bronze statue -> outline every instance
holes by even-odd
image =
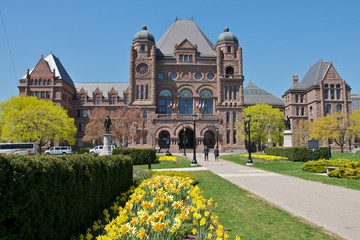
[[[284,121],[285,121],[285,129],[287,130],[291,130],[291,125],[289,117],[287,116]]]
[[[111,120],[109,116],[108,115],[105,119],[104,123],[105,129],[105,133],[110,133],[110,132],[111,128],[110,130],[111,124],[112,126]]]

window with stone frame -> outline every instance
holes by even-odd
[[[337,112],[342,112],[342,107],[339,103],[337,106]]]
[[[233,88],[233,91],[234,95],[233,99],[236,100],[236,95],[237,89],[235,85]]]
[[[230,144],[230,130],[227,130],[226,135],[227,144]]]
[[[207,114],[212,115],[213,113],[213,94],[211,90],[205,89],[200,92],[200,98],[201,98],[200,102],[201,106],[205,106],[201,108],[200,111],[201,114]]]
[[[83,105],[85,104],[86,96],[84,95],[80,95],[80,99],[79,97],[80,101],[80,104]]]
[[[94,105],[100,105],[101,97],[98,95],[96,95],[94,99]]]
[[[327,104],[325,108],[325,115],[330,114],[331,114],[331,105],[329,104]]]
[[[324,86],[323,93],[324,99],[328,99],[329,98],[328,91],[329,93],[328,84],[325,84]]]
[[[145,87],[145,99],[149,99],[149,88],[147,84]]]
[[[170,114],[172,113],[172,109],[169,107],[168,106],[173,103],[173,96],[172,92],[168,89],[163,89],[165,90],[160,91],[158,99],[158,113],[161,114]]]
[[[340,84],[337,84],[336,87],[336,96],[337,100],[341,99],[341,91]]]
[[[179,94],[180,99],[179,100],[179,114],[185,114],[189,115],[193,114],[193,93],[188,89],[183,89]]]
[[[83,118],[87,118],[88,116],[88,110],[86,109],[83,110],[83,115],[82,116]]]
[[[109,104],[111,105],[115,105],[116,103],[116,97],[117,96],[114,95],[110,96]]]
[[[334,84],[331,84],[330,87],[330,93],[331,99],[335,99],[335,93]]]

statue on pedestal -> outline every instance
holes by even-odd
[[[285,129],[287,130],[291,130],[291,125],[289,117],[287,116],[284,121],[285,121]]]
[[[105,129],[105,133],[110,133],[112,122],[111,124],[111,120],[109,116],[108,115],[105,119],[104,124]]]

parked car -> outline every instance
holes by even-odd
[[[96,153],[100,154],[101,153],[103,149],[103,145],[99,145],[94,148],[89,150],[89,153],[92,154]],[[115,147],[114,145],[111,145],[111,151],[116,148]]]
[[[44,152],[46,153],[44,154],[49,155],[57,155],[72,154],[72,148],[69,146],[60,146],[56,147],[52,147]]]

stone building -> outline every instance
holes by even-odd
[[[97,107],[112,110],[125,107],[141,109],[146,122],[141,126],[136,126],[138,131],[145,130],[149,133],[137,142],[138,146],[157,147],[178,151],[184,147],[194,148],[194,130],[196,134],[196,143],[199,152],[206,145],[213,148],[217,143],[221,150],[245,149],[245,144],[237,136],[237,129],[235,121],[243,122],[242,109],[259,103],[266,103],[278,108],[291,119],[292,131],[296,128],[297,122],[301,119],[312,121],[321,116],[338,111],[349,113],[351,109],[350,87],[338,74],[331,62],[320,61],[310,67],[300,84],[297,76],[293,75],[293,86],[283,94],[283,101],[250,82],[246,88],[242,87],[244,82],[242,49],[236,36],[227,28],[219,35],[215,46],[192,20],[176,20],[156,43],[155,38],[145,26],[134,35],[130,49],[129,82],[94,82],[88,83],[74,82],[66,71],[59,59],[51,53],[40,61],[20,79],[19,90],[20,95],[30,95],[53,102],[64,107],[75,120],[78,131],[77,147],[93,145],[82,141],[85,126],[89,120],[88,113]],[[194,123],[194,117],[196,117],[196,129]]]
[[[331,62],[325,62],[321,60],[312,66],[311,66],[301,82],[299,83],[297,75],[293,75],[291,88],[287,90],[283,96],[285,108],[284,114],[290,118],[292,131],[296,128],[298,121],[302,120],[308,120],[312,122],[319,118],[336,112],[351,113],[351,100],[350,87],[339,75]]]

